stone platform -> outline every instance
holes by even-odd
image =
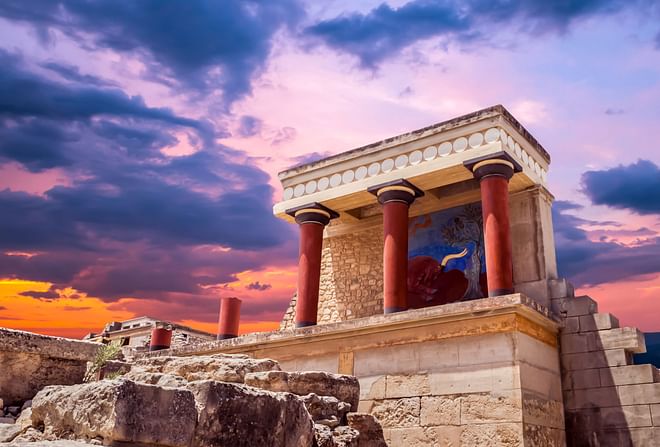
[[[252,334],[229,340],[209,342],[195,346],[157,352],[144,355],[193,355],[217,353],[244,353],[256,358],[272,358],[280,362],[285,370],[317,370],[357,375],[361,385],[360,410],[369,412],[379,418],[390,446],[468,445],[473,446],[564,445],[565,437],[558,341],[559,323],[539,304],[521,293],[385,315],[379,315],[337,323],[266,333]]]

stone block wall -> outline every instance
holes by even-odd
[[[360,383],[359,411],[369,412],[380,420],[390,447],[462,446],[479,447],[565,446],[565,439],[560,366],[556,322],[549,318],[546,310],[525,296],[514,294],[384,315],[379,314],[364,318],[273,333],[251,334],[231,340],[209,343],[203,346],[173,350],[176,355],[192,355],[196,352],[244,353],[257,358],[275,358],[285,370],[316,370],[356,375]]]
[[[370,316],[382,313],[383,299],[383,228],[381,224],[359,232],[340,235],[323,239],[318,315],[318,324],[324,324]],[[295,307],[295,296],[287,310],[281,324],[282,329],[294,327]]]
[[[385,436],[391,446],[511,446],[534,445],[565,446],[564,424],[558,354],[555,348],[522,333],[508,333],[448,340],[442,343],[430,342],[355,353],[355,372],[361,383],[360,411],[369,412],[378,418],[384,429]]]
[[[14,405],[30,399],[42,388],[48,385],[60,384],[65,385],[81,383],[86,371],[87,362],[93,359],[100,344],[56,337],[52,337],[14,330],[0,328],[0,399],[4,401],[4,405]]]
[[[643,334],[637,328],[620,328],[616,317],[607,313],[599,313],[597,303],[588,296],[573,297],[569,290],[565,296],[553,300],[553,308],[563,319],[560,340],[563,389],[568,447],[635,446],[660,446],[660,373],[657,368],[649,364],[633,365],[633,353],[646,352]]]

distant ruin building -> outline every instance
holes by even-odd
[[[171,339],[169,347],[178,347],[190,344],[197,344],[206,341],[215,340],[216,336],[212,334],[186,326],[146,316],[139,317],[119,322],[110,322],[104,327],[103,331],[97,334],[93,333],[87,334],[83,339],[88,341],[105,343],[118,342],[122,346],[126,346],[134,349],[137,351],[148,351],[152,339],[152,332],[154,328],[166,328],[171,331]]]

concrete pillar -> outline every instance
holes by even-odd
[[[234,297],[222,297],[221,301],[219,317],[219,322],[217,338],[219,340],[234,338],[238,336],[240,317],[240,310],[242,301],[238,298]]]
[[[513,275],[512,248],[509,212],[509,201],[508,182],[515,172],[521,169],[509,155],[504,152],[466,162],[466,166],[471,170],[480,183],[481,199],[483,219],[488,296],[496,296],[513,293]]]
[[[156,326],[152,329],[149,351],[156,351],[165,349],[169,349],[171,345],[172,333],[171,327],[164,327]]]
[[[384,287],[383,291],[384,301],[383,307],[386,314],[407,310],[408,235],[408,215],[409,207],[416,198],[425,194],[409,182],[400,180],[369,188],[369,192],[375,194],[382,206],[383,212],[384,241],[383,256],[383,263]]]
[[[316,203],[286,211],[289,215],[293,216],[300,229],[297,292],[297,298],[295,316],[295,327],[303,327],[316,325],[318,308],[323,232],[324,228],[332,218],[338,217],[337,213],[324,206]]]

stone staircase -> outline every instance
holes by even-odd
[[[561,296],[552,300],[552,307],[555,314],[561,317],[560,345],[565,416],[568,446],[599,446],[642,446],[647,447],[660,446],[660,371],[651,364],[634,365],[633,354],[646,352],[644,334],[636,328],[620,327],[618,319],[612,314],[598,312],[598,304],[588,296],[574,297],[571,285],[565,287]]]

